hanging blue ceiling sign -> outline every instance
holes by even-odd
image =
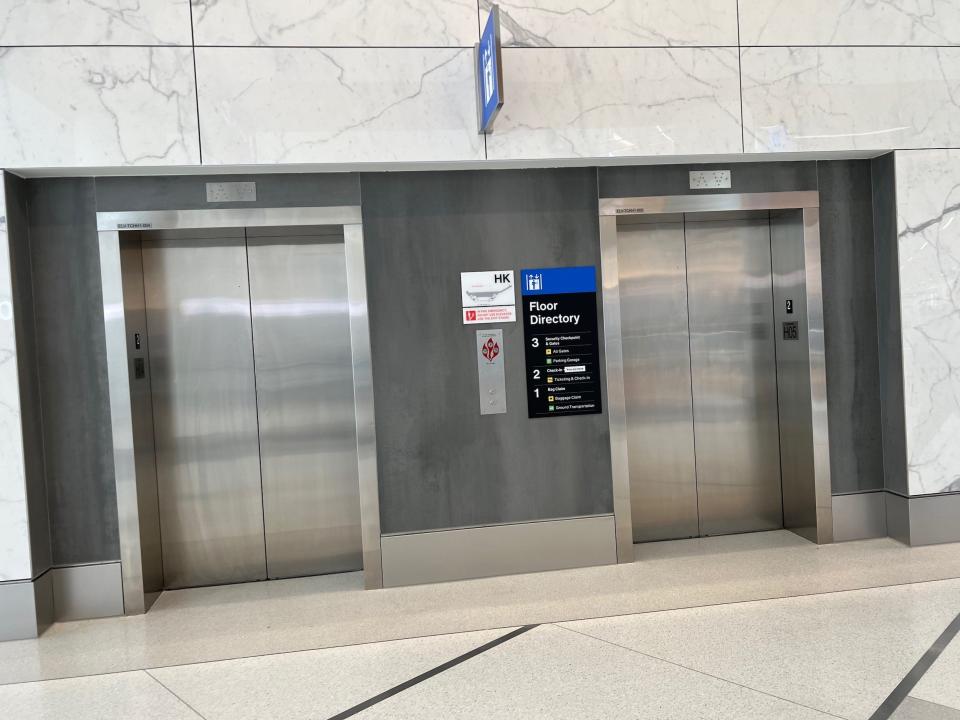
[[[495,119],[503,103],[503,81],[501,52],[499,6],[493,4],[476,52],[477,66],[477,85],[480,133],[490,133]]]

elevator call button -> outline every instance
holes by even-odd
[[[521,288],[527,379],[528,417],[533,418],[571,415],[594,414],[602,412],[597,318],[596,269],[590,266],[525,270],[521,271]]]

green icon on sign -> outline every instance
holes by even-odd
[[[548,407],[549,411],[553,411],[555,410],[555,406],[551,405],[550,404],[549,409]]]
[[[552,359],[548,358],[546,360],[546,364],[550,365],[551,363],[552,365]]]

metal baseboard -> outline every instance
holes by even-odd
[[[587,517],[386,536],[381,541],[384,587],[390,587],[611,564],[617,563],[616,533],[613,515]]]
[[[54,618],[57,622],[124,615],[121,567],[119,562],[106,563],[53,568],[48,574],[52,577],[53,590]]]
[[[0,641],[29,639],[38,637],[53,621],[53,587],[51,574],[47,572],[33,580],[0,583]]]
[[[882,491],[856,493],[833,496],[832,502],[833,514],[834,542],[840,542],[885,537],[887,536],[886,493]]]

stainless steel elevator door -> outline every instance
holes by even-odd
[[[618,234],[618,258],[625,393],[627,404],[627,431],[633,535],[634,542],[695,536],[699,534],[691,393],[685,250],[682,217],[672,221],[621,225]]]
[[[767,217],[697,221],[686,221],[687,268],[693,407],[701,535],[712,535],[779,528],[783,526],[781,487],[769,221]]]
[[[362,569],[356,431],[345,258],[342,232],[323,234],[316,229],[267,228],[247,231],[256,374],[268,576],[272,578],[308,575]]]
[[[242,230],[143,232],[143,262],[154,411],[154,424],[165,587],[170,588],[263,579],[266,575],[251,324],[244,234]]]

